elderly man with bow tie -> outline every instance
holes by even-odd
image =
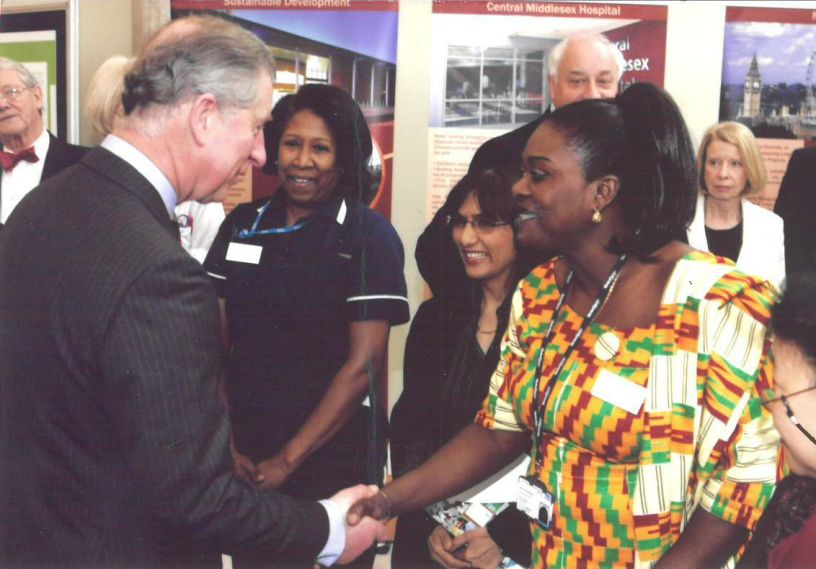
[[[80,160],[87,150],[83,147],[68,144],[50,134],[44,127],[42,116],[43,97],[42,90],[35,77],[22,64],[7,58],[0,58],[0,164],[2,171],[0,178],[0,223],[4,223],[18,203],[35,187],[55,174]]]

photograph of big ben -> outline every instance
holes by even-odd
[[[762,138],[816,140],[816,103],[813,86],[816,63],[816,27],[811,22],[810,10],[765,10],[729,8],[725,31],[720,116],[720,120],[732,120],[740,122],[751,128],[755,135]],[[808,23],[799,23],[803,11],[806,15]],[[756,21],[744,21],[752,16]]]

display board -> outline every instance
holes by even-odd
[[[444,202],[450,189],[466,173],[473,154],[486,140],[515,129],[539,117],[551,104],[547,82],[550,50],[561,40],[574,35],[603,33],[620,48],[626,60],[626,69],[621,80],[621,90],[635,82],[646,81],[662,86],[664,81],[667,10],[666,6],[552,2],[464,2],[434,2],[431,29],[429,153],[426,214],[428,221]]]
[[[726,13],[720,110],[720,121],[737,121],[749,127],[758,139],[768,174],[768,181],[762,192],[748,199],[762,206],[772,210],[791,154],[796,149],[808,144],[816,144],[816,110],[812,85],[816,58],[816,21],[812,10],[742,7],[728,7]]]
[[[250,30],[265,43],[276,58],[277,72],[275,83],[274,102],[291,93],[295,93],[300,86],[312,83],[334,85],[348,92],[361,108],[371,132],[375,149],[369,168],[376,181],[371,188],[364,189],[363,201],[388,218],[391,214],[391,200],[398,21],[399,3],[384,1],[336,0],[305,1],[287,0],[261,2],[172,0],[171,4],[173,17],[179,17],[194,11],[215,11]],[[238,182],[232,189],[225,207],[228,211],[238,203],[272,194],[277,187],[277,180],[255,169],[252,176]]]

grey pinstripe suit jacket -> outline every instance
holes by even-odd
[[[215,294],[201,266],[184,252],[172,234],[172,224],[157,192],[135,169],[103,148],[95,148],[78,164],[49,179],[15,210],[0,237],[0,491],[0,563],[4,567],[142,568],[170,566],[160,551],[166,535],[203,549],[227,552],[241,550],[268,553],[270,561],[313,559],[327,541],[328,523],[324,508],[273,493],[260,494],[232,478],[228,420],[216,393],[219,359],[219,316]]]

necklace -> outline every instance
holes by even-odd
[[[492,330],[483,330],[477,325],[477,330],[479,333],[486,334],[495,334],[497,331],[497,329]]]

